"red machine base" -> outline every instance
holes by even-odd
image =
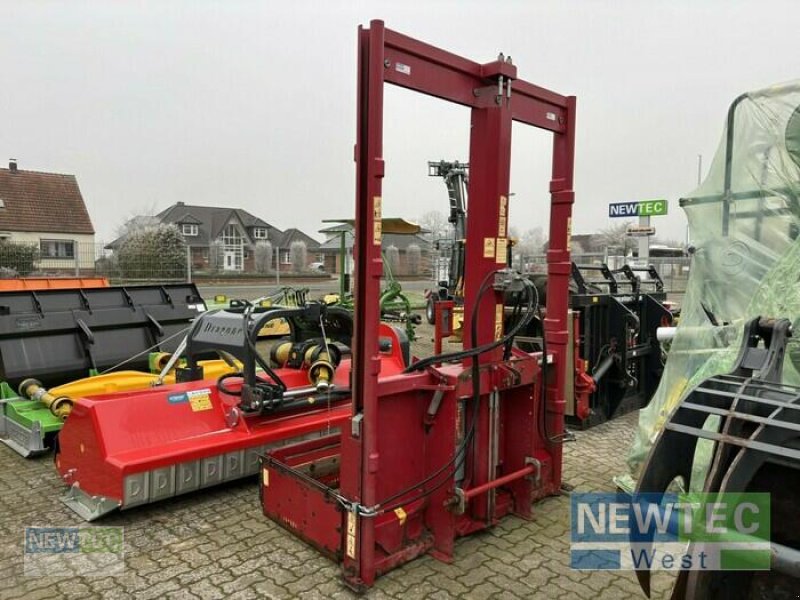
[[[465,468],[457,455],[460,442],[473,425],[470,369],[459,365],[432,369],[424,373],[380,377],[378,403],[385,418],[376,465],[393,476],[381,479],[379,498],[387,500],[375,507],[364,507],[356,499],[343,496],[341,479],[355,474],[350,432],[333,434],[271,450],[262,458],[261,497],[264,513],[336,561],[346,562],[360,551],[355,533],[361,520],[370,519],[374,524],[375,575],[380,575],[427,551],[441,560],[452,561],[455,538],[495,525],[503,516],[512,513],[527,519],[532,516],[531,505],[537,499],[559,493],[560,482],[554,478],[553,457],[535,431],[533,417],[540,409],[540,357],[519,353],[501,366],[492,364],[480,372],[481,398],[473,443],[465,446],[471,468],[478,468],[473,456],[483,456],[492,461],[486,482],[475,484],[479,476]],[[361,590],[366,585],[355,572],[345,571],[345,579],[353,588]],[[487,454],[482,446],[487,440],[493,448]]]

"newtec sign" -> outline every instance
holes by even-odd
[[[662,216],[667,214],[668,204],[667,200],[661,199],[652,200],[636,201],[620,203],[613,203],[609,205],[609,218],[615,218],[645,217],[656,216]]]

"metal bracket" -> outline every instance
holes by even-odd
[[[536,458],[532,457],[525,457],[525,465],[531,465],[535,467],[535,473],[531,474],[528,478],[532,478],[533,481],[536,486],[539,487],[541,482],[542,468],[542,464],[540,460]]]
[[[60,499],[63,503],[87,521],[93,521],[111,512],[120,508],[121,504],[120,502],[100,496],[92,496],[81,490],[77,482],[70,486],[68,492]]]
[[[424,419],[424,425],[426,433],[428,432],[433,424],[441,404],[444,394],[444,390],[438,388],[434,393]]]
[[[351,420],[351,433],[352,437],[356,438],[360,438],[361,436],[363,420],[363,412],[353,416]]]
[[[225,421],[227,426],[232,429],[238,424],[241,416],[241,410],[235,406],[225,413]]]
[[[456,487],[454,490],[454,496],[447,502],[452,508],[454,513],[460,515],[465,513],[467,501],[465,493],[462,488]]]

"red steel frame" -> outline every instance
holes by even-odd
[[[443,560],[452,560],[455,538],[493,525],[510,512],[529,519],[533,500],[560,492],[565,378],[575,367],[566,364],[568,337],[569,232],[571,219],[575,100],[516,79],[516,68],[502,57],[486,64],[475,63],[384,28],[382,21],[373,21],[368,29],[359,29],[358,126],[355,156],[357,165],[355,315],[351,385],[353,394],[351,423],[336,434],[271,451],[263,461],[262,504],[265,513],[342,563],[345,582],[359,590],[371,585],[377,576],[427,551]],[[507,358],[500,349],[482,354],[475,371],[470,362],[433,366],[410,373],[382,372],[378,333],[381,260],[381,213],[383,95],[387,82],[471,108],[469,211],[466,236],[465,311],[465,346],[482,345],[503,335],[503,295],[490,287],[481,295],[484,280],[506,264],[511,127],[514,120],[553,132],[554,138],[547,316],[544,323],[548,352],[553,359],[544,382],[541,354],[530,355],[516,350]],[[473,313],[477,317],[476,340],[472,340],[470,325]]]
[[[377,417],[379,368],[377,327],[380,317],[378,302],[382,264],[379,232],[381,211],[382,181],[385,170],[382,147],[384,84],[396,85],[471,108],[469,204],[466,243],[467,266],[465,276],[465,325],[470,324],[478,289],[485,275],[505,263],[505,255],[497,257],[498,240],[507,240],[507,220],[502,224],[498,204],[508,202],[512,120],[554,133],[548,263],[547,314],[544,325],[548,350],[555,366],[547,391],[547,431],[554,440],[563,433],[565,363],[568,340],[567,320],[570,267],[569,239],[571,227],[576,100],[517,79],[516,67],[502,59],[485,64],[476,63],[385,28],[382,21],[373,20],[368,29],[359,28],[358,89],[356,235],[355,258],[356,263],[353,404],[353,415],[363,413],[360,474],[360,484],[350,493],[367,507],[377,502],[376,483],[379,466]],[[357,567],[360,579],[369,585],[375,577],[373,561],[374,519],[360,519],[360,554]],[[495,311],[483,306],[478,318],[478,338],[484,342],[495,337]],[[561,481],[561,444],[551,443],[555,481]],[[470,345],[470,328],[465,326],[464,345]],[[493,300],[495,307],[503,304],[499,293]],[[489,239],[496,250],[488,257]]]

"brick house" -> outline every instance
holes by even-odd
[[[9,242],[36,246],[39,257],[35,264],[36,272],[49,273],[89,271],[94,270],[95,250],[95,231],[76,179],[74,175],[24,170],[19,169],[16,161],[12,159],[7,169],[0,169],[0,238]],[[10,264],[3,265],[3,258],[0,254],[0,266],[14,266]]]
[[[303,242],[306,246],[306,266],[319,262],[324,262],[324,257],[319,251],[320,243],[300,230],[295,228],[289,228],[283,232],[278,244],[281,272],[292,270],[291,251],[292,244],[296,242]]]
[[[269,262],[271,271],[275,264],[274,254],[277,248],[282,272],[291,270],[289,251],[293,241],[306,241],[308,248],[308,264],[315,261],[317,256],[312,249],[320,244],[301,231],[293,228],[283,231],[245,210],[236,208],[190,205],[183,202],[177,202],[152,217],[136,217],[130,222],[134,225],[172,224],[178,227],[191,251],[193,270],[200,271],[216,270],[233,273],[252,273],[256,271],[255,258],[255,247],[258,242],[265,241],[271,243],[273,255]],[[106,245],[110,249],[118,249],[123,241],[124,236]],[[215,265],[215,252],[219,263]]]

